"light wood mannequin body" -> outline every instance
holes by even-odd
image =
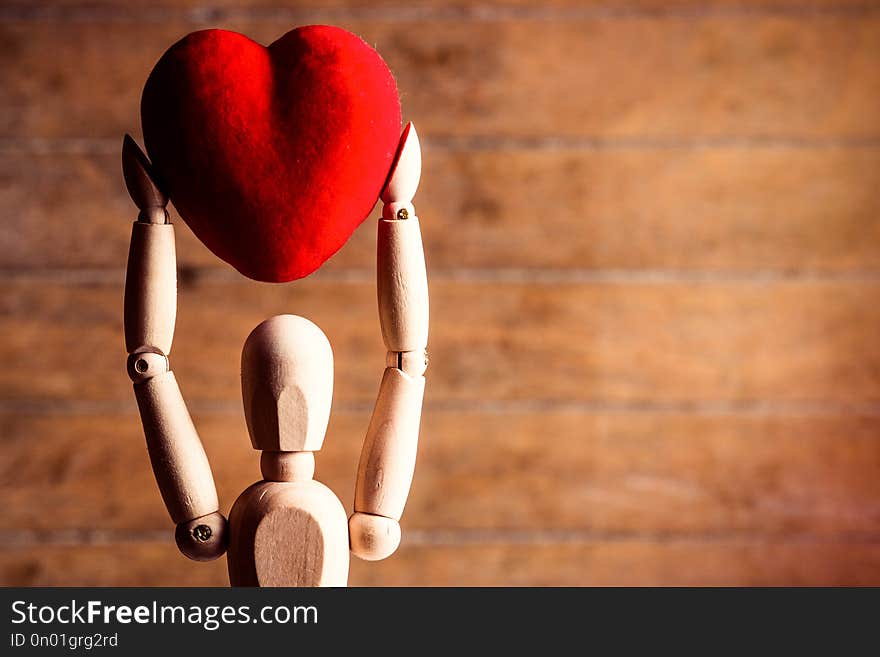
[[[341,502],[329,488],[314,480],[314,452],[321,448],[329,418],[333,381],[333,359],[330,344],[321,330],[307,319],[292,315],[282,315],[263,321],[248,337],[242,353],[242,389],[245,414],[253,447],[262,450],[261,468],[264,479],[245,490],[235,503],[230,515],[229,575],[232,586],[346,586],[349,566],[348,534],[346,514]]]
[[[347,519],[342,503],[330,489],[314,479],[281,482],[263,480],[246,489],[236,501],[230,514],[230,540],[228,559],[230,583],[234,586],[346,586],[349,567],[349,553]]]
[[[333,385],[333,353],[325,334],[308,319],[286,314],[266,319],[252,331],[243,348],[241,369],[243,405],[252,446],[261,451],[261,479],[243,492],[232,507],[228,521],[221,515],[209,463],[168,362],[176,312],[176,268],[173,231],[165,207],[168,200],[154,180],[147,158],[127,135],[123,147],[123,169],[129,193],[141,212],[133,229],[126,284],[125,331],[129,375],[132,379],[157,484],[172,520],[177,524],[175,536],[180,550],[195,561],[217,558],[228,548],[229,582],[234,586],[346,586],[350,552],[369,561],[392,555],[401,541],[400,521],[413,477],[427,363],[428,289],[420,227],[412,203],[421,173],[421,154],[415,129],[406,125],[389,180],[381,196],[384,205],[377,241],[377,292],[382,335],[389,354],[358,467],[354,511],[348,521],[342,503],[330,489],[314,479],[315,452],[321,450],[329,418]]]

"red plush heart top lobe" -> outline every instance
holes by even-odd
[[[199,31],[182,38],[161,57],[145,84],[141,107],[145,145],[159,179],[183,219],[207,247],[246,276],[262,281],[283,282],[310,275],[340,248],[372,209],[389,173],[398,144],[401,116],[399,99],[393,75],[376,51],[354,34],[331,26],[308,26],[292,30],[266,48],[238,33],[222,30]]]

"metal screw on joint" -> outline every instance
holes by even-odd
[[[135,368],[137,372],[142,373],[146,372],[148,370],[149,366],[148,362],[144,359],[138,359],[135,364]]]
[[[406,208],[402,208],[398,210],[397,215],[397,219],[400,220],[405,220],[409,218],[409,214],[407,209]]]
[[[208,541],[212,535],[212,531],[210,527],[206,525],[202,524],[195,527],[192,533],[196,540],[203,543]]]

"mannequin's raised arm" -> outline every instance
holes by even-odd
[[[126,277],[124,311],[125,339],[128,354],[127,369],[132,381],[154,474],[167,510],[176,526],[175,538],[180,551],[190,559],[205,561],[217,558],[225,552],[227,539],[227,520],[220,514],[217,494],[208,460],[169,364],[176,314],[176,261],[174,231],[165,208],[168,200],[154,179],[149,161],[131,137],[126,134],[122,151],[123,172],[129,193],[140,212],[133,226]]]
[[[421,173],[421,154],[416,132],[410,122],[403,132],[394,168],[381,198],[384,204],[383,213],[378,226],[377,259],[377,279],[379,314],[384,342],[388,350],[385,370],[359,462],[353,514],[349,522],[351,549],[356,556],[368,560],[384,559],[396,550],[400,541],[399,521],[409,493],[414,471],[427,363],[428,311],[428,293],[425,263],[419,223],[412,204]]]

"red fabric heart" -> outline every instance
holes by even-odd
[[[392,74],[377,52],[360,38],[338,27],[308,26],[292,30],[266,48],[238,33],[222,30],[206,30],[189,34],[166,51],[148,78],[142,96],[141,111],[145,144],[156,172],[179,213],[207,247],[246,276],[262,281],[283,282],[310,275],[341,247],[372,209],[389,173],[399,141],[401,117],[399,98]]]

